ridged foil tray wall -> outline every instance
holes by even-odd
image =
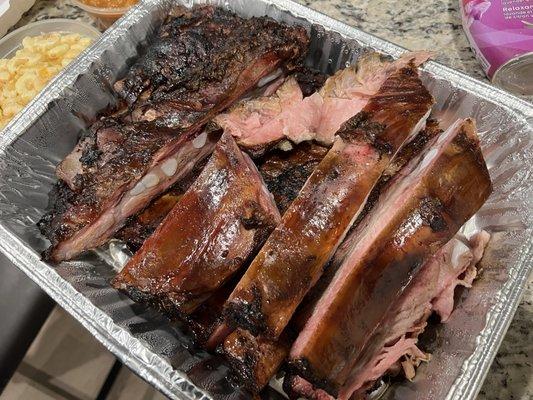
[[[82,258],[53,267],[41,261],[40,254],[48,245],[34,226],[46,209],[49,192],[55,180],[54,167],[73,147],[80,132],[85,129],[99,111],[115,101],[110,86],[127,68],[147,44],[171,6],[176,3],[192,5],[201,1],[146,0],[133,9],[62,73],[3,131],[0,137],[0,248],[13,262],[78,320],[100,341],[134,371],[173,399],[230,398],[247,397],[224,380],[228,369],[218,359],[193,348],[178,326],[170,323],[153,311],[136,304],[110,287],[108,282],[114,271],[106,250],[88,254]],[[516,309],[531,267],[532,251],[531,233],[533,188],[532,139],[533,109],[531,105],[513,96],[431,61],[424,68],[424,80],[437,102],[433,113],[446,126],[459,117],[476,118],[481,137],[483,149],[494,185],[494,193],[480,211],[464,228],[466,232],[481,228],[491,231],[493,237],[482,263],[482,272],[471,290],[462,292],[456,309],[449,323],[434,327],[426,335],[426,349],[433,353],[433,361],[421,367],[414,382],[403,382],[393,385],[384,396],[391,399],[474,399]],[[306,26],[313,38],[307,64],[331,73],[354,61],[365,48],[371,48],[397,57],[403,49],[289,1],[283,0],[235,0],[231,1],[207,1],[230,9],[244,16],[267,15],[277,20]],[[272,398],[281,396],[272,388],[267,395]]]

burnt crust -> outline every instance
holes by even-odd
[[[391,154],[391,148],[389,144],[380,139],[380,135],[385,131],[386,125],[373,120],[373,114],[366,111],[361,111],[343,124],[337,134],[341,138],[348,142],[363,141],[373,145],[378,150],[380,154]]]
[[[382,191],[390,180],[412,159],[418,155],[429,141],[436,136],[442,133],[437,120],[433,119],[429,119],[426,123],[426,128],[420,132],[409,142],[404,145],[397,153],[372,190],[368,197],[363,209],[350,229],[347,235],[347,237],[370,211],[377,201]]]
[[[296,197],[310,175],[326,154],[329,149],[314,143],[303,143],[295,146],[291,151],[274,150],[269,152],[258,161],[258,168],[269,190],[272,194],[279,209],[281,214],[285,212],[289,206]]]
[[[446,221],[442,213],[443,208],[442,203],[438,198],[431,197],[427,197],[422,200],[418,208],[418,212],[421,217],[423,222],[427,225],[435,232],[439,232],[447,230],[448,228]]]
[[[329,76],[317,70],[307,67],[303,66],[297,68],[294,73],[294,76],[301,90],[304,97],[308,97],[321,89],[328,77]]]
[[[396,137],[387,137],[388,130],[385,122],[392,116],[400,116],[417,122],[434,102],[432,97],[420,80],[416,66],[412,62],[387,78],[380,88],[379,93],[371,98],[369,102],[362,111],[344,123],[337,134],[346,141],[350,142],[357,141],[363,141],[370,144],[382,154],[391,154],[396,151],[401,143],[396,143]]]
[[[223,345],[223,352],[226,358],[243,387],[255,394],[264,388],[270,379],[283,362],[288,354],[291,342],[286,336],[282,336],[279,340],[273,341],[260,337],[256,337],[252,335],[247,331],[241,329],[237,329],[227,337]]]
[[[251,295],[251,299],[249,301],[227,302],[224,308],[223,313],[224,318],[228,325],[234,328],[240,327],[245,329],[255,336],[257,336],[267,330],[267,324],[262,309],[261,291],[257,287],[252,286],[250,291]]]

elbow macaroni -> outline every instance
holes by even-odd
[[[0,130],[30,101],[36,96],[49,80],[68,64],[91,43],[91,39],[77,34],[50,33],[37,36],[24,38],[22,42],[22,48],[16,52],[15,56],[9,59],[0,59]]]

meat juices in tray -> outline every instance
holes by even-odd
[[[135,300],[156,307],[170,318],[180,320],[198,346],[222,354],[242,386],[252,393],[260,392],[277,372],[285,371],[284,390],[292,398],[365,398],[380,377],[402,373],[411,380],[419,363],[430,358],[416,343],[433,311],[446,321],[453,309],[454,288],[458,285],[470,286],[489,237],[485,231],[467,240],[456,233],[477,212],[491,193],[492,187],[472,119],[460,119],[443,131],[436,120],[428,120],[434,100],[420,78],[418,68],[430,55],[425,52],[406,53],[395,61],[370,51],[353,64],[328,77],[303,67],[309,41],[305,29],[280,23],[265,17],[245,19],[215,6],[196,6],[191,9],[175,7],[157,33],[155,41],[113,87],[120,100],[116,108],[102,114],[55,170],[59,180],[50,198],[51,209],[38,224],[52,245],[43,256],[53,262],[67,261],[116,237],[125,241],[135,253],[111,283]]]

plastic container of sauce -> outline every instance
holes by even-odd
[[[110,26],[133,6],[137,4],[139,0],[72,0],[75,5],[88,13],[97,20],[101,28],[105,29]]]

